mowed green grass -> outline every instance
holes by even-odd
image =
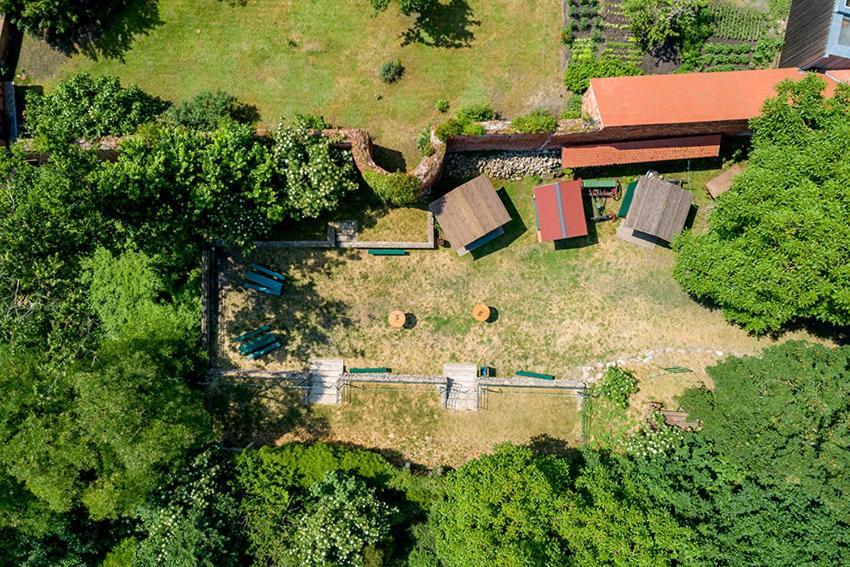
[[[443,0],[443,11],[435,37],[424,35],[424,43],[405,44],[402,35],[416,20],[401,15],[396,6],[374,17],[369,0],[250,0],[242,7],[215,0],[159,0],[159,25],[136,37],[122,59],[92,59],[79,55],[67,60],[47,52],[44,46],[27,39],[17,73],[48,88],[70,72],[86,70],[96,74],[113,74],[152,93],[177,102],[206,89],[223,89],[258,107],[266,126],[297,112],[322,114],[333,124],[367,128],[379,144],[403,152],[409,168],[418,161],[415,145],[415,133],[444,118],[433,108],[436,100],[444,97],[456,107],[489,99],[506,116],[522,113],[542,105],[559,105],[561,93],[560,5],[546,0]],[[383,62],[399,59],[405,67],[405,76],[398,84],[384,85],[378,77]]]

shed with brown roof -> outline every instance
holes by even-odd
[[[721,135],[711,135],[632,141],[624,141],[607,143],[566,146],[562,149],[562,167],[567,168],[577,168],[640,163],[648,163],[679,160],[718,157],[720,150]]]
[[[659,240],[670,241],[683,231],[693,202],[693,194],[656,175],[648,175],[639,179],[634,192],[634,197],[628,214],[618,234],[628,240],[633,241],[637,240],[653,245]]]
[[[445,236],[459,255],[465,254],[503,234],[503,226],[512,219],[488,177],[480,176],[453,190],[430,204],[429,209],[435,216]]]

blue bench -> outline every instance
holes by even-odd
[[[248,271],[245,275],[246,278],[250,283],[267,288],[274,291],[281,291],[283,284],[280,282],[256,273]]]
[[[282,289],[270,289],[270,288],[248,282],[243,283],[243,287],[250,289],[252,289],[265,294],[277,297],[280,297],[282,293]]]
[[[250,264],[249,269],[259,274],[264,275],[272,279],[283,283],[286,281],[286,277],[274,271],[257,264]]]

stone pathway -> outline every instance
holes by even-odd
[[[473,364],[444,364],[443,373],[447,378],[448,382],[446,408],[461,411],[477,411],[479,406],[478,391],[478,366]]]
[[[308,400],[310,404],[335,405],[339,403],[339,388],[344,371],[344,361],[339,359],[327,359],[311,361],[310,365],[311,385]]]

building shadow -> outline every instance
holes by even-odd
[[[596,214],[591,199],[585,195],[582,200],[585,218],[587,219],[587,224],[588,232],[587,236],[559,240],[554,242],[554,249],[557,251],[581,249],[599,244],[598,237],[597,222],[591,220]],[[603,223],[609,221],[599,221]]]
[[[502,187],[497,192],[511,219],[508,223],[503,226],[504,233],[494,240],[470,252],[470,254],[474,260],[478,260],[505,248],[509,246],[515,241],[526,233],[528,229],[522,218],[522,217],[510,198],[506,190]]]
[[[94,60],[102,58],[124,60],[124,56],[130,49],[137,36],[146,35],[153,29],[163,24],[160,15],[157,0],[129,0],[124,3],[119,3],[113,8],[83,17],[73,29],[66,32],[48,32],[44,38],[49,45],[67,55],[81,53]]]
[[[414,24],[402,34],[402,45],[406,46],[414,43],[428,46],[444,48],[463,48],[470,47],[475,38],[472,28],[482,25],[480,21],[475,19],[471,8],[466,0],[450,0],[446,3],[437,3],[432,7],[417,15]]]

